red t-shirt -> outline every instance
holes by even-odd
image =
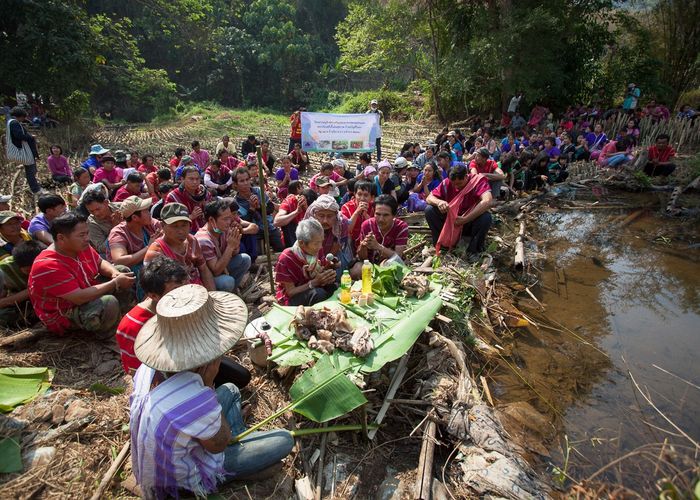
[[[136,305],[122,318],[117,328],[116,335],[116,339],[119,346],[122,364],[124,369],[127,374],[135,372],[140,367],[141,363],[136,356],[134,352],[134,344],[137,336],[143,326],[155,313]]]
[[[180,158],[179,158],[175,156],[169,160],[169,167],[170,165],[172,171],[174,172],[177,167],[179,166],[180,162]]]
[[[142,164],[138,167],[137,171],[146,174],[157,172],[158,168],[154,165],[149,167],[144,164]]]
[[[491,159],[487,159],[486,164],[482,167],[479,166],[475,160],[472,160],[469,165],[469,169],[476,169],[479,174],[491,173],[495,172],[496,168],[498,168],[498,163]]]
[[[656,145],[652,145],[648,151],[648,161],[656,160],[661,163],[669,162],[671,158],[675,157],[676,152],[671,146],[667,146],[663,151],[658,149]]]
[[[28,288],[31,301],[38,317],[51,332],[62,333],[71,326],[71,321],[63,314],[73,309],[76,305],[60,297],[77,290],[92,287],[98,283],[96,278],[99,274],[99,270],[102,259],[92,247],[88,248],[80,253],[76,259],[63,255],[50,248],[43,250],[36,259],[31,269],[28,281]]]
[[[126,199],[131,196],[139,196],[127,190],[126,185],[124,185],[119,188],[116,192],[112,201],[116,202],[120,202],[125,200]]]
[[[361,228],[360,239],[362,239],[371,233],[373,233],[377,241],[382,245],[393,250],[398,246],[403,246],[407,245],[409,232],[407,223],[399,219],[395,218],[392,226],[386,234],[382,234],[374,217],[363,222]],[[368,259],[374,263],[380,263],[382,259],[379,253],[369,250]]]
[[[297,195],[288,195],[282,202],[280,205],[280,209],[285,210],[287,214],[291,213],[298,208],[298,202]],[[294,220],[295,223],[299,223],[300,221],[304,219],[305,213],[304,211],[300,211]]]
[[[309,282],[311,278],[305,273],[304,267],[308,263],[296,255],[291,248],[286,248],[279,257],[275,269],[276,293],[276,298],[281,305],[288,305],[290,297],[286,293],[283,283],[291,283],[296,287]],[[322,265],[326,265],[327,261],[324,256],[321,249],[318,255],[318,260]]]
[[[355,225],[353,228],[351,236],[355,243],[359,242],[362,223],[368,220],[374,216],[374,203],[369,203],[367,212],[357,220]],[[349,220],[358,208],[358,204],[354,198],[345,203],[341,208],[341,213]]]
[[[459,214],[464,215],[480,202],[480,198],[485,192],[490,191],[490,186],[486,178],[482,177],[473,190],[463,198],[460,207]],[[450,179],[444,179],[430,194],[441,200],[447,201],[449,203],[459,192],[453,185]],[[469,174],[466,179],[470,180],[473,174]]]

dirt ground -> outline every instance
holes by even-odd
[[[49,460],[39,461],[23,473],[0,477],[1,498],[89,498],[129,437],[128,423],[130,380],[122,371],[116,343],[97,342],[86,335],[61,338],[49,335],[11,349],[0,349],[0,366],[47,366],[56,369],[50,393],[0,418],[0,436],[15,435],[20,428],[26,446],[33,439],[44,439]],[[446,312],[453,320],[472,318],[459,334],[442,324],[439,330],[467,346],[469,367],[476,378],[483,375],[490,381],[478,389],[485,398],[491,383],[496,404],[505,392],[517,404],[505,409],[504,426],[529,460],[545,471],[546,444],[557,435],[556,409],[547,408],[523,386],[488,356],[498,344],[504,360],[523,368],[523,360],[544,352],[543,341],[515,337],[506,322],[538,306],[526,297],[523,289],[536,281],[537,265],[533,265],[531,279],[510,272],[517,222],[508,214],[502,214],[495,232],[494,266],[499,269],[498,284],[475,294],[490,306],[482,310]],[[375,440],[368,442],[357,433],[328,434],[324,464],[323,497],[328,498],[412,498],[421,446],[422,426],[426,421],[427,407],[418,403],[392,404]],[[91,142],[100,142],[103,146],[155,153],[159,164],[165,163],[176,146],[186,146],[195,136],[211,151],[224,130],[236,145],[250,132],[238,124],[230,129],[210,128],[196,120],[162,127],[110,127],[79,133],[72,131],[76,154],[70,160],[73,167]],[[319,435],[298,439],[296,448],[284,462],[283,469],[267,479],[230,484],[215,498],[293,498],[295,480],[308,475],[315,482],[320,464],[315,456],[322,445]],[[297,374],[293,371],[265,370],[253,366],[243,345],[231,353],[254,374],[251,384],[241,392],[253,408],[247,423],[255,423],[288,404],[288,390]],[[462,483],[455,444],[447,435],[438,434],[434,475],[446,489],[434,498],[468,498],[477,496]],[[563,395],[587,390],[596,380],[556,372],[573,353],[548,349],[546,362],[532,371],[544,381],[557,383],[557,408],[568,405]],[[425,359],[430,348],[427,335],[423,335],[412,350],[405,379],[394,399],[415,401],[433,372]],[[5,167],[0,174],[0,193],[14,192],[13,206],[31,216],[33,204],[25,189],[23,176]],[[395,369],[395,363],[370,377],[365,395],[369,401],[367,416],[370,421],[375,417]],[[421,140],[432,138],[432,127],[403,125],[385,128],[384,146],[387,151],[398,151],[405,136]],[[271,140],[273,152],[286,150],[287,128],[269,123],[256,133]],[[131,474],[128,459],[104,497],[136,498],[119,484]],[[289,412],[272,425],[293,429],[312,425],[300,416]],[[608,361],[605,357],[581,356],[590,364],[581,368],[581,373],[598,372]],[[363,417],[358,409],[334,423],[360,423]],[[57,131],[42,139],[43,144],[66,141],[65,132]],[[463,336],[468,328],[485,346],[472,348],[474,339]],[[595,498],[594,487],[584,491],[584,497]],[[53,438],[45,433],[58,429],[65,431]],[[41,175],[46,187],[52,187],[44,170]],[[251,319],[261,313],[251,304]],[[312,156],[313,166],[321,163],[320,155]],[[264,275],[257,279],[261,288],[265,288]],[[599,496],[610,493],[604,488]]]

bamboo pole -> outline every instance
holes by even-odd
[[[264,241],[267,260],[268,275],[270,284],[270,290],[273,295],[275,292],[275,287],[272,270],[272,266],[271,251],[269,233],[269,225],[267,215],[267,199],[264,186],[264,177],[261,145],[256,147],[257,154],[258,174],[260,185],[259,187],[261,195],[261,208],[264,236]]]

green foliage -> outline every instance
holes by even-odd
[[[413,94],[382,89],[374,91],[352,92],[341,93],[331,92],[328,96],[328,106],[327,110],[336,113],[365,113],[369,108],[369,104],[372,99],[378,99],[379,108],[383,111],[385,118],[392,119],[420,118],[425,116],[421,103],[416,103]]]
[[[82,80],[88,80],[93,73],[97,62],[91,49],[91,34],[88,17],[78,1],[46,0],[42,1],[4,0],[0,5],[0,67],[2,71],[2,93],[13,95],[16,90],[48,96],[60,105],[65,98],[72,94]]]
[[[70,123],[76,119],[87,114],[90,109],[90,94],[81,90],[76,90],[62,100],[57,110],[57,116],[61,121]]]
[[[652,183],[651,178],[642,171],[635,171],[634,173],[634,177],[637,183],[641,186],[645,188],[651,187]]]

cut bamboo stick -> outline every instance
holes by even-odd
[[[417,477],[414,498],[418,500],[431,500],[435,441],[437,427],[434,421],[429,420],[424,431],[421,450],[419,458],[419,463],[417,471]]]
[[[525,263],[525,251],[524,247],[525,227],[525,221],[521,221],[518,235],[516,239],[515,247],[514,266],[516,270],[523,270]]]

